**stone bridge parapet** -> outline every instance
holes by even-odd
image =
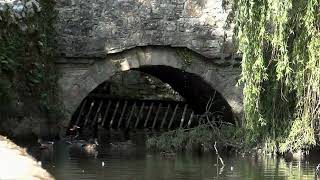
[[[232,36],[233,32],[232,25],[228,24],[228,16],[231,12],[230,3],[226,0],[65,0],[57,2],[58,18],[57,26],[58,36],[58,52],[61,56],[72,57],[104,57],[108,54],[115,53],[138,46],[157,45],[179,47],[186,47],[209,58],[227,58],[231,56],[233,51],[232,42]]]

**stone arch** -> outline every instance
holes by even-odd
[[[224,66],[202,56],[192,52],[183,50],[184,55],[178,52],[182,49],[168,47],[154,46],[148,47],[138,47],[115,54],[109,55],[105,58],[97,59],[88,59],[60,61],[60,65],[59,69],[62,71],[62,75],[59,81],[60,89],[61,99],[65,106],[67,119],[68,120],[84,98],[95,88],[100,84],[107,80],[115,74],[124,71],[146,67],[159,66],[165,66],[182,70],[184,71],[198,76],[219,92],[228,103],[232,109],[232,111],[237,119],[241,119],[242,115],[242,89],[236,86],[240,73],[240,69],[229,66]]]

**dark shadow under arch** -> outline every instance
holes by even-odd
[[[200,114],[206,112],[206,106],[210,98],[213,97],[215,102],[213,107],[212,107],[211,111],[219,111],[223,112],[224,116],[224,120],[228,122],[234,123],[233,114],[231,108],[228,103],[223,97],[220,92],[217,91],[210,85],[201,77],[195,74],[187,72],[183,70],[167,66],[159,65],[154,66],[143,66],[133,70],[144,72],[153,76],[168,84],[177,92],[186,99],[187,103],[191,106],[193,110]]]

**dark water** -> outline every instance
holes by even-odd
[[[119,180],[197,180],[222,179],[243,179],[247,180],[274,179],[315,179],[315,167],[320,161],[320,157],[316,155],[311,156],[303,161],[298,161],[286,162],[283,158],[261,157],[222,156],[225,163],[224,169],[221,165],[217,166],[215,153],[206,153],[202,154],[188,153],[181,153],[172,158],[164,158],[158,153],[150,153],[145,150],[144,146],[139,146],[125,150],[114,149],[106,142],[100,142],[97,153],[89,154],[82,152],[84,151],[71,150],[67,144],[63,142],[56,142],[54,148],[54,152],[46,151],[38,151],[36,147],[32,146],[29,150],[38,160],[42,162],[42,166],[50,172],[56,179],[62,180],[96,179]]]

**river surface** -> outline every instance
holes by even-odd
[[[89,154],[82,151],[73,150],[64,142],[60,141],[55,143],[53,151],[40,151],[38,147],[34,144],[24,143],[28,150],[42,165],[42,167],[46,169],[58,180],[80,180],[96,179],[117,180],[194,180],[229,179],[259,180],[268,179],[301,179],[305,180],[310,179],[315,179],[315,167],[320,161],[320,157],[315,154],[302,161],[296,161],[286,162],[283,158],[263,157],[243,157],[239,155],[222,155],[225,165],[222,169],[221,164],[217,165],[217,159],[215,153],[179,153],[174,157],[163,157],[158,153],[151,153],[147,151],[143,145],[137,145],[136,147],[127,149],[115,149],[110,146],[109,142],[101,142],[96,152]]]

